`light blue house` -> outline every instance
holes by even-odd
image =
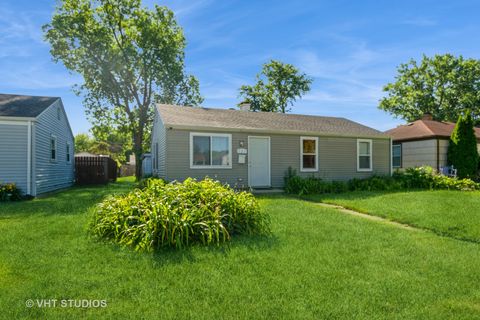
[[[57,97],[46,97],[0,94],[0,182],[16,183],[23,193],[35,196],[44,193],[71,186],[74,182],[74,138],[61,99]]]

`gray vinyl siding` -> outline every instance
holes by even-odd
[[[74,139],[69,126],[67,117],[60,100],[57,100],[54,104],[44,111],[36,120],[34,128],[34,140],[35,156],[33,170],[34,170],[36,194],[39,194],[71,186],[74,181]],[[51,160],[50,140],[52,135],[55,135],[57,139],[57,158],[55,162]],[[67,162],[66,151],[66,144],[70,142],[70,155],[71,159],[70,163]],[[60,121],[57,117],[57,109],[60,108]]]
[[[152,133],[151,146],[153,175],[162,178],[166,178],[166,130],[160,117],[157,110],[155,110],[154,124],[153,126]],[[156,154],[155,146],[158,142],[158,154]],[[158,168],[156,166],[158,162]]]
[[[26,123],[21,125],[13,124],[0,124],[0,183],[15,183],[20,188],[23,193],[27,192],[27,170],[28,140],[28,127]]]
[[[189,177],[201,179],[207,176],[231,185],[232,186],[248,186],[248,164],[239,164],[238,159],[237,148],[239,148],[240,141],[244,141],[244,147],[247,147],[248,134],[240,133],[232,134],[232,147],[233,151],[232,158],[232,169],[190,169],[190,132],[203,132],[201,131],[167,130],[166,133],[167,142],[166,147],[166,163],[167,171],[166,180],[177,180],[182,181]],[[230,132],[222,132],[227,134]]]
[[[300,135],[280,135],[276,134],[266,135],[232,132],[226,131],[222,133],[232,134],[232,146],[233,152],[231,169],[190,169],[190,132],[207,132],[209,131],[188,130],[173,130],[166,130],[166,180],[183,180],[189,177],[201,179],[207,176],[214,178],[231,185],[248,186],[248,164],[238,164],[237,150],[240,146],[242,140],[245,148],[248,148],[248,136],[269,136],[271,140],[271,179],[272,187],[282,187],[284,183],[284,177],[288,167],[294,168],[299,176],[315,176],[327,180],[348,180],[354,178],[363,178],[375,175],[390,175],[390,139],[373,139],[373,172],[357,172],[357,138],[333,137],[318,137],[319,144],[318,161],[319,168],[318,172],[300,172]]]

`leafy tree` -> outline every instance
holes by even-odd
[[[432,58],[425,56],[419,64],[413,59],[408,63],[399,65],[395,82],[387,84],[383,89],[388,95],[381,99],[379,108],[408,121],[414,121],[420,119],[423,114],[428,113],[432,114],[435,120],[455,122],[459,116],[469,110],[475,120],[480,119],[480,61],[475,59],[465,59],[461,56],[457,57],[449,54],[436,55]]]
[[[106,132],[95,127],[90,130],[93,132],[93,137],[85,133],[77,134],[75,137],[75,152],[89,152],[94,154],[109,155],[112,159],[116,160],[119,164],[126,163],[128,155],[132,153],[132,141],[130,135],[116,131]]]
[[[261,73],[256,76],[257,80],[256,84],[252,86],[248,85],[241,86],[240,90],[240,95],[245,101],[250,103],[252,110],[270,112],[280,112],[284,113],[290,111],[289,106],[293,105],[297,98],[301,98],[305,93],[309,91],[313,80],[305,74],[301,72],[291,64],[286,64],[279,61],[272,60],[268,63],[264,64]]]
[[[94,142],[91,149],[91,152],[99,154],[104,154],[109,155],[120,164],[127,163],[128,157],[132,152],[133,147],[132,142],[131,136],[127,133],[114,129],[116,128],[100,127],[94,127],[90,130],[93,134],[93,138]]]
[[[88,134],[84,133],[80,133],[75,136],[75,152],[90,152],[90,150],[93,144],[93,141]]]
[[[460,178],[471,178],[475,177],[478,168],[479,158],[477,147],[477,140],[475,134],[473,120],[469,111],[465,116],[460,116],[453,132],[451,136],[448,151],[448,160],[449,164],[457,168],[457,173]]]
[[[196,105],[202,102],[197,79],[185,74],[184,61],[185,40],[182,29],[178,26],[173,14],[168,8],[155,5],[153,11],[142,7],[140,0],[61,0],[57,6],[51,22],[43,27],[46,39],[51,45],[51,51],[54,61],[61,61],[70,71],[78,73],[83,76],[83,83],[75,87],[75,93],[83,95],[87,116],[94,127],[113,128],[123,133],[128,133],[131,137],[137,165],[136,176],[141,177],[141,156],[148,144],[153,115],[154,102],[189,105]]]

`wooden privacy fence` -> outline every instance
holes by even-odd
[[[108,157],[75,157],[75,162],[76,180],[77,184],[105,184],[109,182],[114,182],[117,178],[117,172],[118,170],[116,161]]]

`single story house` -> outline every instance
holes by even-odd
[[[239,110],[176,106],[159,104],[155,111],[151,150],[152,154],[153,174],[167,180],[183,180],[189,177],[200,179],[208,176],[237,187],[283,187],[286,170],[290,167],[296,170],[298,175],[305,177],[313,176],[328,180],[348,180],[354,178],[364,178],[374,175],[387,175],[391,173],[391,141],[389,136],[376,130],[343,118],[326,117],[303,115],[245,111],[245,105]]]
[[[74,138],[61,99],[57,97],[46,97],[4,94],[0,94],[0,181],[16,184],[24,194],[35,195],[71,186],[74,182]]]
[[[392,165],[394,169],[424,166],[430,166],[439,170],[443,167],[447,166],[447,156],[449,141],[451,135],[455,127],[455,123],[447,122],[433,121],[431,114],[425,114],[421,119],[405,125],[401,125],[385,132],[392,137]],[[480,128],[475,128],[477,140],[477,146],[480,153]]]

